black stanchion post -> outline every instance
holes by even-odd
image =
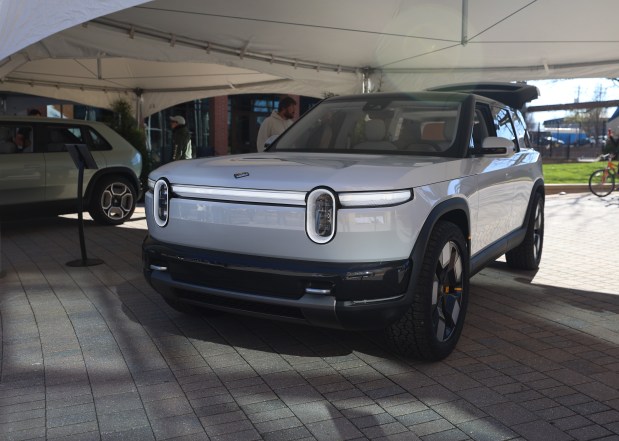
[[[83,215],[83,177],[85,168],[94,169],[98,168],[95,161],[86,145],[80,144],[66,144],[67,150],[71,156],[78,170],[78,188],[77,192],[78,204],[78,221],[79,235],[81,254],[81,259],[70,261],[65,265],[75,267],[92,266],[102,264],[104,260],[93,258],[87,258],[84,234]]]
[[[3,278],[5,275],[6,274],[2,266],[2,236],[1,231],[2,221],[0,217],[0,278]]]

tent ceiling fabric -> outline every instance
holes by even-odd
[[[93,1],[75,0],[64,0],[60,3],[47,0],[0,0],[0,61],[29,45],[37,42],[55,33],[97,17],[143,3],[145,0],[97,0]]]
[[[494,0],[343,0],[314,0],[304,3],[276,0],[247,1],[235,0],[160,0],[149,2],[123,0],[107,1],[96,0],[66,1],[67,9],[38,0],[37,27],[50,32],[31,43],[25,35],[12,37],[8,45],[4,38],[7,23],[24,21],[26,1],[0,0],[0,11],[15,15],[0,15],[0,90],[44,95],[104,107],[120,95],[134,98],[138,89],[143,113],[148,115],[176,103],[197,98],[236,93],[289,93],[314,96],[362,92],[364,77],[372,81],[364,85],[372,91],[414,90],[443,84],[474,81],[508,81],[552,78],[619,77],[619,39],[614,28],[619,5],[613,0],[600,0],[588,5],[572,0],[513,0],[505,3]],[[47,15],[53,26],[43,26]]]

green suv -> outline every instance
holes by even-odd
[[[97,169],[84,169],[84,206],[95,221],[102,224],[117,225],[129,219],[134,211],[140,190],[139,177],[142,165],[141,154],[111,128],[100,122],[34,117],[20,117],[0,116],[0,218],[4,215],[23,214],[27,212],[50,214],[77,212],[78,171],[67,149],[67,145],[87,145],[97,165]]]

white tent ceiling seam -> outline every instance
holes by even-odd
[[[239,59],[251,59],[271,64],[278,64],[290,66],[296,69],[310,69],[318,71],[323,70],[339,73],[345,72],[352,73],[359,73],[363,68],[330,64],[300,59],[289,59],[282,56],[276,56],[272,53],[266,54],[249,50],[251,42],[247,40],[242,48],[233,47],[218,43],[193,39],[186,36],[167,33],[106,18],[91,20],[88,25],[96,25],[126,34],[132,39],[139,37],[147,38],[167,43],[172,47],[178,45],[203,51],[208,55],[212,53],[239,57]]]
[[[283,0],[208,0],[156,0],[148,2],[132,0],[109,0],[115,6],[78,23],[71,14],[79,1],[51,2],[47,0],[0,0],[0,38],[9,27],[15,33],[29,34],[34,26],[46,28],[44,16],[48,15],[51,34],[30,45],[20,46],[21,38],[0,39],[0,79],[0,91],[34,94],[75,101],[99,107],[109,107],[111,96],[136,96],[135,91],[140,89],[145,115],[184,101],[238,93],[286,93],[321,97],[328,93],[342,94],[375,91],[419,90],[443,84],[482,81],[516,81],[584,77],[619,77],[619,41],[614,31],[619,5],[615,0],[598,0],[588,7],[575,0],[511,0],[505,3],[488,0],[383,0],[379,4],[371,0],[314,0],[308,4]],[[80,9],[107,3],[100,0],[79,0]],[[2,15],[8,3],[16,15]],[[23,26],[6,26],[13,19]],[[38,7],[36,12],[29,11],[33,4]],[[14,50],[7,53],[7,41]],[[29,14],[33,21],[20,19]]]

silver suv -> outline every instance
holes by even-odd
[[[196,306],[341,329],[381,329],[392,348],[403,354],[430,360],[445,358],[454,348],[461,334],[469,298],[469,278],[503,253],[511,267],[534,270],[540,264],[544,227],[544,188],[540,153],[533,151],[519,108],[537,96],[537,88],[519,84],[466,85],[416,93],[371,94],[334,97],[321,102],[270,144],[265,153],[182,161],[166,165],[151,172],[145,203],[149,234],[143,245],[145,277],[173,308],[189,312]]]
[[[77,195],[78,171],[67,149],[67,145],[87,145],[96,162],[98,170],[84,170],[84,196],[85,206],[94,220],[103,224],[118,225],[130,218],[135,208],[140,188],[138,177],[141,171],[142,161],[141,154],[116,132],[104,124],[99,122],[33,117],[14,117],[0,116],[0,208],[3,215],[28,212],[36,213],[67,213],[77,211]]]

